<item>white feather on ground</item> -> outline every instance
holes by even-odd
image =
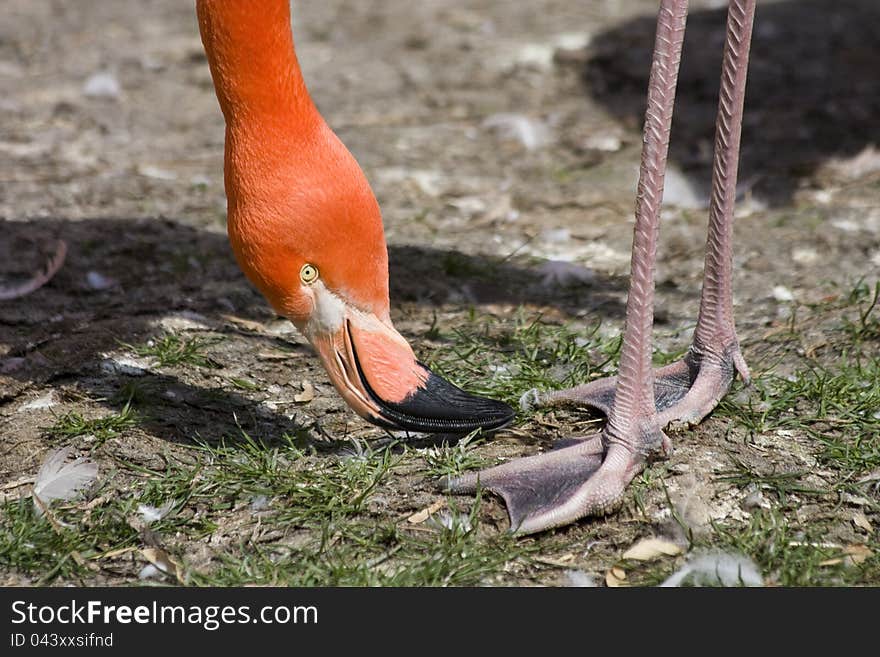
[[[537,268],[537,273],[541,278],[540,285],[545,288],[552,289],[577,284],[590,284],[595,282],[596,275],[594,271],[574,263],[556,260],[547,260]]]
[[[33,496],[45,505],[56,499],[67,500],[71,499],[75,496],[84,488],[88,486],[97,478],[98,468],[97,464],[85,457],[80,457],[66,464],[67,458],[72,450],[70,446],[48,453],[36,477],[33,489]],[[40,506],[35,500],[38,515],[42,513]]]
[[[580,570],[571,569],[564,572],[565,580],[565,586],[570,587],[576,587],[593,588],[598,586],[597,579],[592,575]]]
[[[430,517],[426,523],[428,524],[451,531],[469,532],[472,528],[471,520],[469,516],[455,511],[441,510],[440,512]]]
[[[482,122],[482,127],[493,131],[503,139],[517,140],[526,150],[531,151],[543,146],[551,140],[550,130],[546,123],[531,118],[522,114],[508,113],[499,113],[488,117]]]
[[[168,501],[160,507],[154,507],[150,505],[142,504],[138,505],[138,512],[146,524],[157,522],[166,516],[173,508],[176,505],[177,501],[173,499]]]
[[[138,578],[142,580],[163,578],[166,574],[157,567],[151,563],[144,566],[138,573]]]
[[[763,586],[763,580],[757,567],[751,560],[742,555],[718,552],[695,555],[679,570],[662,583],[660,587],[703,586],[712,586],[716,587]]]

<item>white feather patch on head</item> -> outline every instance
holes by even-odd
[[[340,329],[345,318],[346,304],[341,298],[326,288],[322,281],[318,281],[311,286],[315,305],[314,310],[303,331],[306,337],[319,334],[335,333]]]

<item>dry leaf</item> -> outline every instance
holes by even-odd
[[[858,512],[853,515],[852,521],[855,526],[865,530],[868,534],[873,533],[873,528],[870,522],[867,518],[864,513]]]
[[[265,351],[257,353],[257,357],[263,360],[277,361],[286,360],[294,357],[294,354],[286,352],[280,351]]]
[[[876,481],[880,481],[880,469],[877,469],[866,476],[860,479],[859,479],[857,483],[868,483]]]
[[[614,566],[606,574],[605,580],[608,587],[623,587],[628,586],[626,579],[626,572],[618,566]]]
[[[407,521],[412,524],[420,524],[429,518],[432,514],[446,506],[446,499],[439,499],[427,507],[413,514],[407,518]]]
[[[184,584],[182,566],[163,550],[155,547],[149,547],[140,550],[142,556],[148,561],[165,574],[176,578],[179,583]]]
[[[91,556],[90,559],[95,560],[100,559],[111,558],[123,555],[137,550],[137,548],[132,546],[128,546],[130,547],[119,548],[112,550],[99,554]]]
[[[854,564],[860,564],[873,555],[872,550],[865,545],[851,545],[844,548],[844,552],[848,555],[848,559]]]
[[[849,565],[856,565],[864,562],[867,558],[871,557],[873,553],[871,549],[864,545],[851,545],[842,549],[846,556],[833,558],[825,560],[819,563],[820,566],[827,566],[838,565],[842,563]]]
[[[847,504],[854,506],[869,506],[873,504],[871,500],[863,496],[855,495],[848,493],[844,492],[841,496],[841,500]]]
[[[294,401],[298,403],[307,403],[313,400],[315,396],[315,391],[313,385],[308,381],[301,381],[302,392],[294,395]]]
[[[649,561],[664,556],[675,556],[684,552],[680,546],[667,540],[654,537],[650,537],[639,541],[623,554],[623,559],[630,559],[642,561]]]
[[[265,332],[266,327],[261,323],[236,316],[228,314],[221,314],[220,317],[239,328],[255,332]]]
[[[572,553],[567,553],[557,558],[541,557],[535,557],[534,560],[539,563],[562,568],[569,568],[571,564],[570,563],[576,556]]]
[[[834,558],[821,561],[818,565],[821,567],[825,567],[829,566],[836,565],[843,563],[844,559],[843,557],[837,557],[839,558]]]

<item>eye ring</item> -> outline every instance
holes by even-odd
[[[319,272],[316,266],[306,262],[302,267],[300,271],[300,279],[304,284],[309,285],[315,282],[319,277]]]

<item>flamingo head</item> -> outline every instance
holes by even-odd
[[[283,147],[277,157],[263,158],[260,167],[253,160],[238,162],[235,136],[228,133],[226,177],[230,239],[240,267],[280,314],[290,319],[316,350],[334,386],[352,409],[369,422],[391,429],[444,433],[465,433],[478,428],[493,430],[510,423],[515,413],[507,404],[469,394],[435,374],[417,359],[411,347],[390,322],[387,252],[379,207],[365,177],[353,157],[323,123],[308,138]]]

